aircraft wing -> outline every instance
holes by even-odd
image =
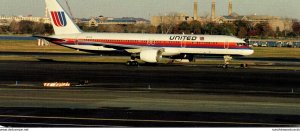
[[[106,43],[98,42],[94,42],[92,43],[96,46],[102,46],[107,48],[122,49],[134,49],[147,48],[147,46],[130,45],[117,44],[113,43]],[[152,46],[151,48],[153,48]],[[160,47],[159,49],[161,49]]]

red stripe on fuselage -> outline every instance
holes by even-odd
[[[124,45],[143,46],[147,46],[166,47],[173,47],[200,48],[226,48],[245,49],[249,49],[249,47],[247,46],[238,46],[237,43],[233,42],[223,43],[225,42],[191,42],[183,41],[185,42],[179,41],[151,41],[153,42],[142,40],[117,40],[99,39],[78,39],[79,43],[76,44],[81,45],[83,45],[93,43],[105,43],[110,44],[108,43],[115,44]],[[74,39],[66,39],[65,38],[66,42],[62,44],[74,45],[76,40]]]

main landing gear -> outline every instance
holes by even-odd
[[[128,66],[138,66],[139,64],[135,59],[137,58],[135,56],[131,56],[131,60],[127,61],[126,64]]]
[[[229,62],[232,61],[233,58],[230,56],[229,55],[225,55],[224,58],[224,65],[222,67],[225,69],[229,68]],[[244,63],[240,65],[240,68],[247,68],[248,66],[248,64]]]

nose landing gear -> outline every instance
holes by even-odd
[[[224,63],[223,68],[225,68],[225,69],[229,67],[229,62],[234,58],[230,57],[232,56],[226,55],[224,57]]]

